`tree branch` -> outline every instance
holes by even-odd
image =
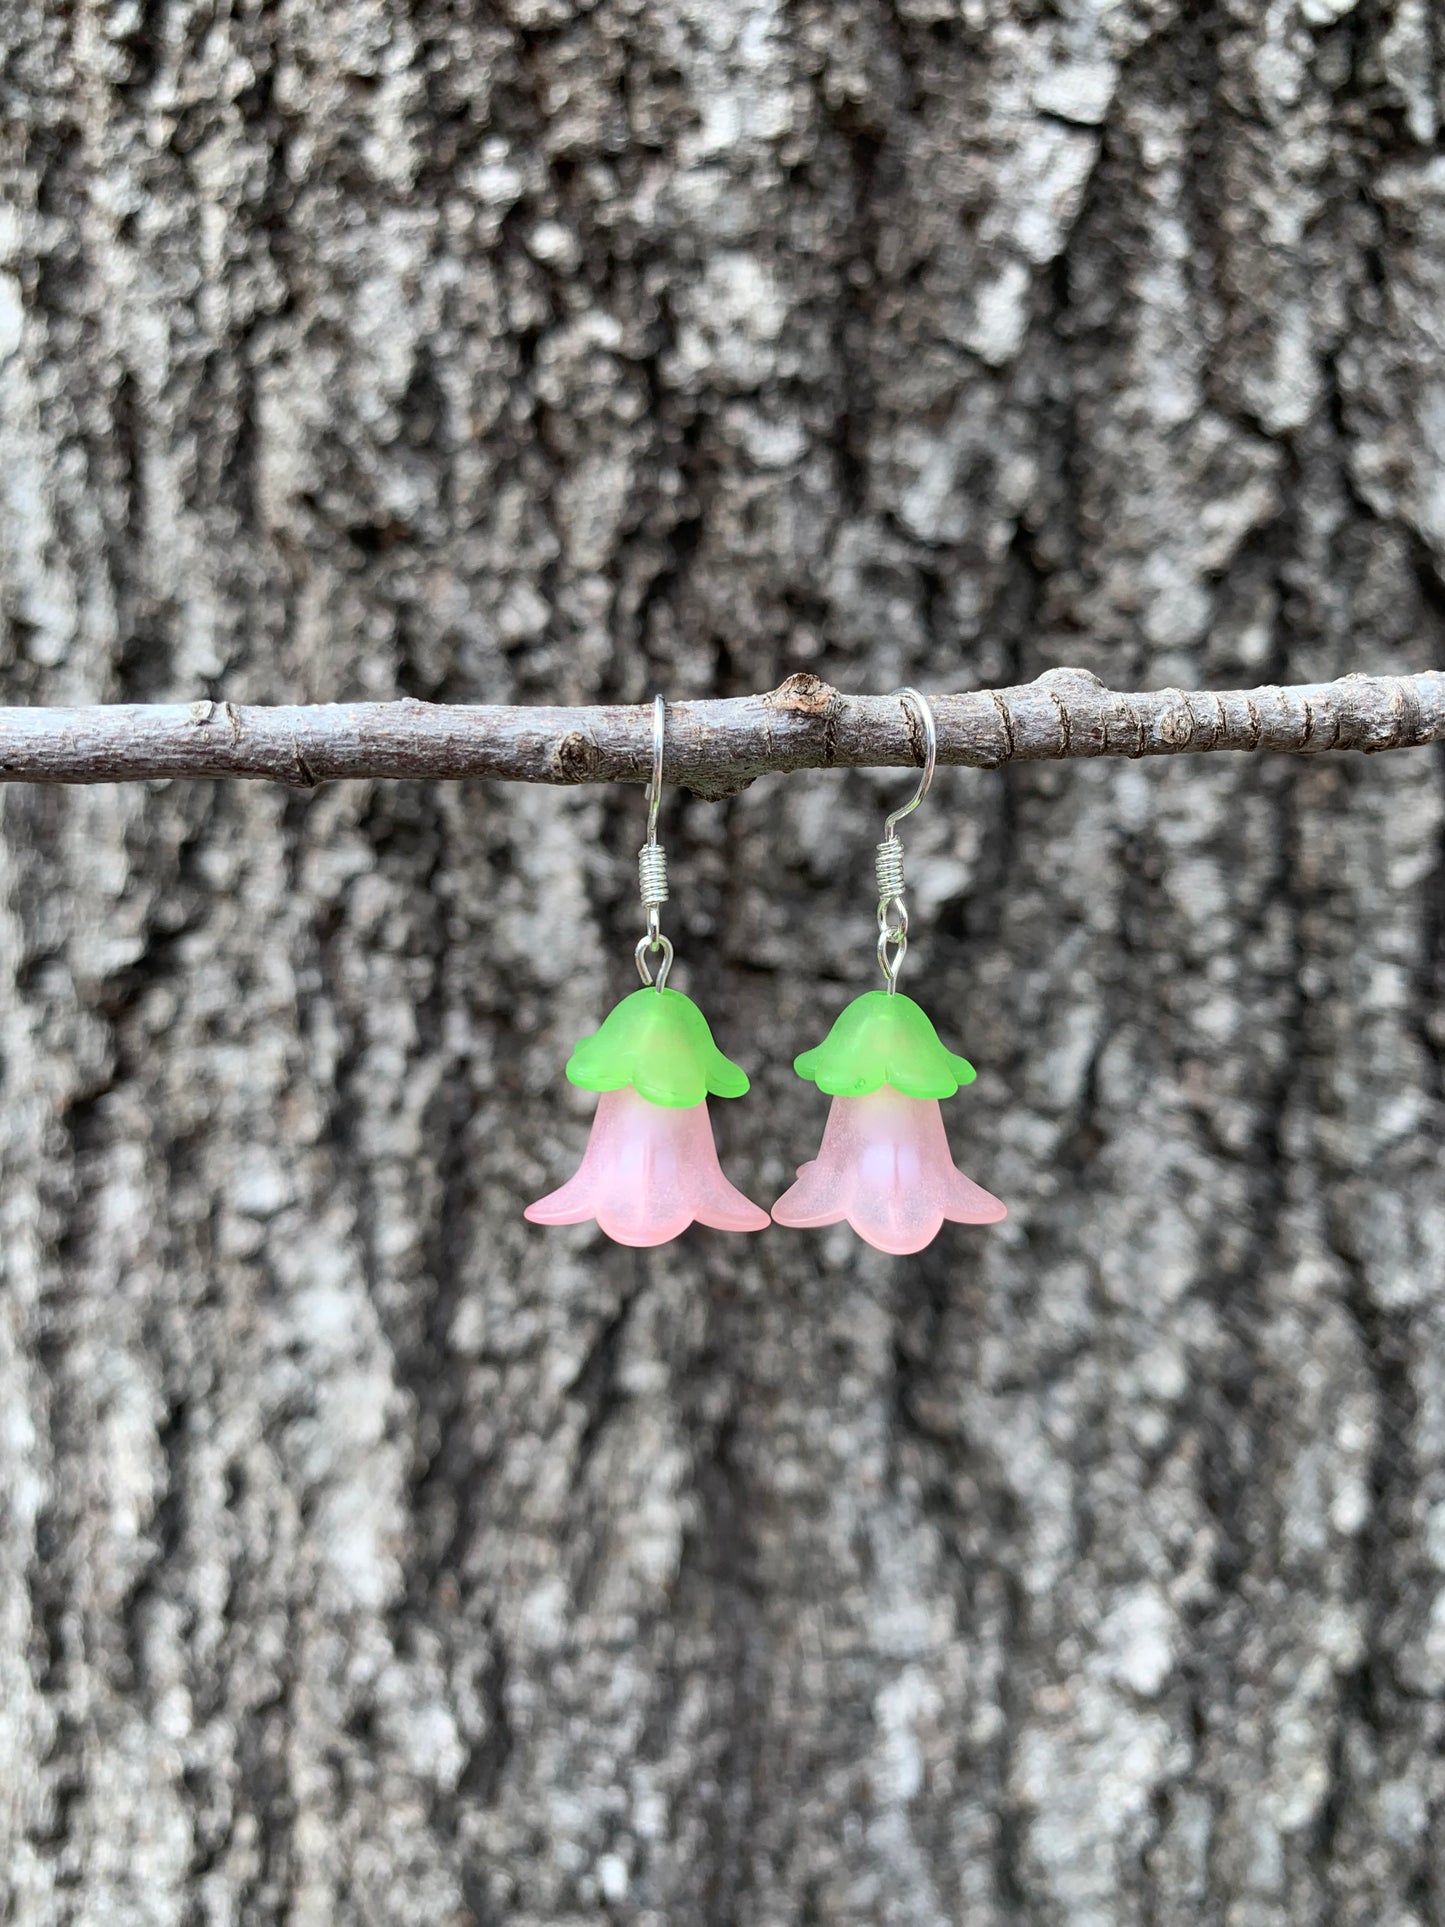
[[[647,779],[651,755],[651,705],[578,708],[440,705],[404,700],[371,704],[244,706],[222,703],[0,709],[0,780],[81,783],[176,777],[260,777],[303,788],[338,778],[486,778],[563,784]],[[1009,762],[1118,755],[1132,757],[1219,750],[1374,751],[1420,745],[1445,737],[1445,671],[1399,677],[1355,675],[1330,683],[1224,692],[1112,692],[1088,671],[1061,667],[1024,686],[934,698],[939,763],[994,768]],[[918,765],[923,759],[920,734],[896,696],[845,696],[810,674],[798,674],[764,696],[673,703],[668,710],[665,780],[711,798],[734,793],[762,774],[817,767]]]

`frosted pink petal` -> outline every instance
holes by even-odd
[[[1007,1217],[1007,1209],[1003,1202],[974,1181],[955,1169],[948,1191],[948,1200],[943,1213],[948,1221],[966,1224],[982,1224],[998,1222]]]
[[[694,1213],[696,1221],[711,1228],[741,1232],[762,1230],[770,1224],[769,1214],[751,1201],[727,1179],[720,1166],[704,1103],[697,1107],[705,1127],[703,1138],[692,1173],[694,1181]]]
[[[525,1209],[526,1218],[540,1224],[569,1224],[594,1218],[602,1231],[616,1242],[637,1247],[659,1245],[679,1235],[695,1219],[714,1228],[739,1231],[763,1229],[769,1217],[726,1180],[717,1158],[706,1101],[690,1107],[654,1106],[629,1087],[602,1094],[581,1166],[571,1181]]]
[[[912,1100],[886,1085],[868,1096],[834,1097],[817,1159],[799,1168],[797,1181],[778,1201],[771,1216],[781,1225],[809,1228],[846,1220],[865,1241],[892,1255],[908,1255],[929,1245],[946,1219],[967,1223],[997,1222],[1007,1214],[1003,1204],[957,1170],[953,1164],[937,1100]]]
[[[587,1171],[585,1152],[583,1164],[574,1176],[557,1189],[525,1207],[524,1217],[534,1223],[551,1226],[561,1226],[590,1220],[594,1215],[592,1174]]]

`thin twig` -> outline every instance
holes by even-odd
[[[574,708],[443,705],[402,702],[264,707],[220,703],[0,709],[0,780],[85,783],[178,777],[259,777],[302,788],[339,778],[484,778],[563,784],[646,779],[650,769],[651,705]],[[1008,762],[1117,755],[1133,757],[1219,750],[1368,751],[1417,746],[1445,737],[1445,671],[1398,677],[1355,675],[1330,683],[1236,691],[1116,693],[1085,670],[1060,668],[1013,688],[934,697],[939,763],[994,768]],[[906,710],[895,696],[845,696],[810,674],[798,674],[767,695],[669,704],[664,778],[710,798],[734,793],[762,774],[818,767],[911,765],[918,760]]]

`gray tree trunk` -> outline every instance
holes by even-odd
[[[631,984],[641,792],[370,783],[299,796],[232,782],[3,796],[0,1399],[0,1915],[22,1925],[888,1923],[1418,1927],[1445,1919],[1445,1209],[1441,1161],[1445,876],[1441,758],[1428,750],[1326,761],[1242,758],[946,772],[909,830],[915,939],[905,981],[981,1075],[947,1111],[960,1164],[1012,1205],[998,1231],[951,1228],[918,1259],[885,1260],[847,1233],[692,1234],[649,1254],[523,1224],[521,1207],[574,1168],[592,1107],[560,1074],[571,1045]],[[0,518],[5,700],[552,700],[741,694],[807,668],[853,690],[972,687],[1074,662],[1125,688],[1421,670],[1445,654],[1445,31],[1430,1],[424,0],[407,10],[366,0],[0,0]],[[678,972],[755,1088],[716,1116],[725,1166],[766,1203],[817,1144],[826,1104],[788,1065],[872,977],[871,846],[906,777],[834,772],[770,779],[724,804],[668,798]]]

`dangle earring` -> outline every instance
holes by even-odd
[[[955,1168],[937,1102],[975,1080],[975,1070],[965,1059],[946,1050],[921,1006],[896,990],[908,939],[902,845],[895,826],[921,803],[930,788],[936,761],[936,732],[931,706],[914,688],[896,692],[920,719],[927,747],[923,774],[912,800],[888,816],[875,859],[879,895],[877,956],[887,989],[863,993],[842,1011],[823,1043],[795,1059],[796,1072],[833,1098],[819,1154],[798,1169],[797,1180],[772,1208],[775,1223],[808,1229],[847,1220],[860,1238],[894,1256],[915,1253],[931,1243],[945,1221],[978,1224],[1004,1219],[1006,1206]]]
[[[739,1097],[750,1087],[746,1074],[721,1053],[699,1008],[686,995],[666,987],[674,947],[660,929],[660,907],[668,898],[665,853],[658,841],[666,707],[658,694],[653,708],[653,752],[647,838],[639,853],[640,891],[648,925],[633,954],[644,987],[622,999],[597,1031],[579,1042],[564,1072],[572,1084],[601,1094],[584,1159],[572,1180],[524,1210],[531,1223],[559,1226],[594,1219],[608,1238],[631,1247],[655,1246],[675,1238],[694,1221],[720,1230],[753,1231],[766,1227],[769,1217],[726,1180],[719,1164],[706,1102],[708,1095]],[[648,956],[659,959],[654,974]]]

